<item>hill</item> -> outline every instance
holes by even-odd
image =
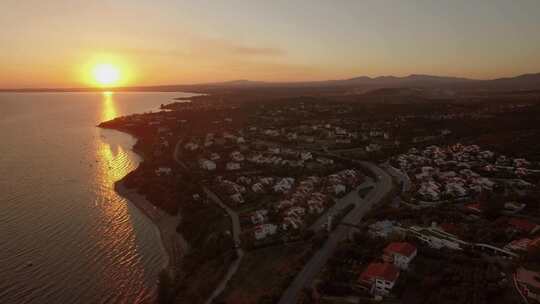
[[[245,90],[278,88],[283,89],[310,89],[315,91],[322,90],[371,90],[381,88],[403,88],[446,89],[501,90],[535,90],[540,89],[540,73],[528,74],[511,77],[488,80],[480,80],[457,77],[440,76],[417,74],[412,74],[404,77],[388,76],[371,77],[363,76],[339,80],[292,82],[271,82],[244,80],[237,80],[222,82],[181,85],[141,86],[116,88],[117,91],[176,91],[209,92],[233,90]],[[40,89],[0,89],[0,92],[49,92],[100,91],[94,88],[42,88]]]

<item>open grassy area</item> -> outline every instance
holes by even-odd
[[[182,276],[179,282],[177,292],[176,303],[190,303],[195,304],[204,302],[216,287],[232,262],[236,257],[230,232],[232,228],[230,219],[223,210],[214,204],[208,203],[198,202],[192,206],[185,206],[185,212],[184,217],[179,229],[191,245],[191,250],[189,254],[184,257],[182,265]]]
[[[188,303],[193,304],[204,303],[222,279],[234,258],[234,253],[232,251],[210,260],[207,260],[202,263],[195,261],[196,258],[185,260],[190,263],[193,259],[197,265],[196,270],[192,271],[190,275],[187,276],[179,287],[175,303]]]
[[[259,303],[260,297],[267,297],[269,300],[275,297],[279,298],[283,289],[285,289],[303,263],[303,257],[310,247],[303,243],[298,243],[282,246],[276,246],[257,250],[246,253],[237,273],[233,278],[220,300],[226,303],[245,304]]]

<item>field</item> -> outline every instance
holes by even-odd
[[[246,253],[238,271],[233,278],[228,288],[220,299],[226,303],[246,304],[261,303],[260,300],[267,299],[270,304],[272,299],[278,299],[282,291],[292,279],[302,263],[302,259],[309,249],[304,243],[297,243],[284,246],[280,246],[270,247],[253,251]]]

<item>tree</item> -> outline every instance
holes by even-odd
[[[479,195],[478,199],[480,204],[480,208],[484,213],[488,217],[493,218],[498,216],[500,212],[504,207],[505,200],[502,194],[496,194],[489,192],[484,191]]]
[[[319,234],[315,234],[315,235],[312,239],[312,248],[315,249],[319,249],[323,246],[326,241],[328,237],[328,235],[327,234],[317,233]]]
[[[536,263],[540,262],[540,245],[536,244],[536,242],[535,242],[531,244],[530,244],[527,249],[526,260],[529,262],[536,262]]]
[[[171,303],[171,292],[173,288],[173,284],[172,280],[169,275],[165,269],[164,269],[160,271],[158,278],[158,303],[161,304],[166,304]]]
[[[303,299],[302,303],[308,304],[309,303],[314,303],[313,294],[313,290],[312,288],[304,287],[302,291]]]

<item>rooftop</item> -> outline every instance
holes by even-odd
[[[394,281],[398,278],[399,274],[399,270],[392,264],[384,263],[371,263],[360,275],[359,281],[369,281],[376,278],[383,279],[387,281]]]
[[[387,254],[393,253],[397,253],[404,256],[410,257],[416,251],[416,247],[409,243],[405,242],[393,242],[388,245],[383,251]]]

